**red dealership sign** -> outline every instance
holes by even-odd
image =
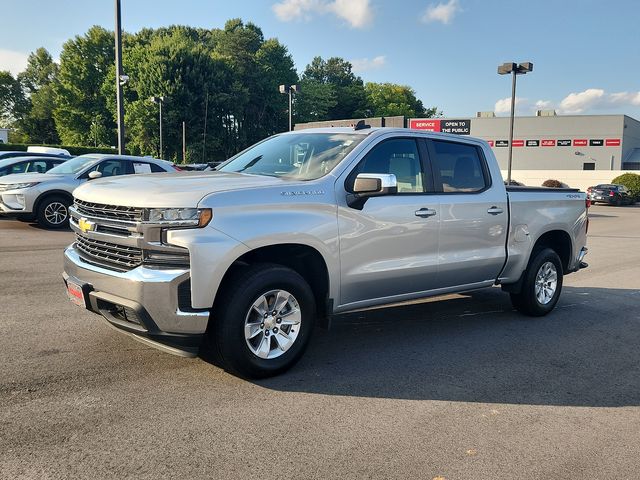
[[[573,146],[587,146],[588,142],[588,140],[586,139],[574,139],[573,142]]]
[[[621,144],[621,140],[619,139],[606,139],[605,142],[605,146],[620,146]]]
[[[513,140],[512,146],[515,147],[523,147],[524,145],[524,140]]]
[[[544,147],[555,147],[556,145],[556,140],[541,140],[541,146]]]
[[[422,119],[411,119],[410,122],[409,128],[437,132],[441,132],[440,120]]]
[[[494,141],[492,140],[487,140],[487,144],[488,143],[490,147],[494,147]]]

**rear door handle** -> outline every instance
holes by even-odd
[[[503,209],[495,206],[491,206],[487,211],[489,214],[493,215],[497,215],[503,213]]]
[[[436,215],[436,211],[432,209],[426,208],[422,208],[416,211],[415,210],[415,215],[419,217],[425,218],[430,217]]]

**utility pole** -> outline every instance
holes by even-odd
[[[182,163],[186,163],[186,123],[184,120],[182,123]]]
[[[298,85],[280,85],[279,90],[281,94],[288,94],[288,117],[289,131],[292,131],[293,127],[292,122],[292,102],[294,93],[299,93],[300,89]]]
[[[118,137],[118,153],[122,156],[125,152],[125,137],[124,114],[124,110],[122,88],[123,82],[129,79],[123,75],[122,68],[122,49],[121,26],[121,11],[120,0],[115,0],[115,56],[116,78],[117,115]]]
[[[512,85],[511,104],[510,119],[508,161],[507,186],[511,184],[512,161],[513,141],[513,136],[516,100],[516,76],[525,74],[533,71],[533,63],[529,62],[525,62],[518,64],[512,62],[508,62],[498,67],[497,73],[501,75],[512,74]]]
[[[154,96],[149,99],[153,102],[159,104],[159,158],[163,160],[163,143],[162,110],[163,104],[165,100],[166,96]]]
[[[207,163],[206,160],[206,136],[207,128],[208,106],[208,91],[206,92],[205,109],[204,127],[203,138],[202,160],[203,163]]]

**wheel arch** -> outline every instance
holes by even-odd
[[[73,203],[73,195],[66,190],[54,189],[55,190],[50,190],[42,193],[38,196],[34,202],[33,207],[33,213],[37,213],[39,207],[42,201],[51,196],[59,195],[65,197]]]
[[[219,296],[221,291],[231,282],[237,273],[248,266],[263,263],[277,264],[290,268],[295,271],[306,280],[314,294],[317,312],[319,320],[326,318],[332,313],[329,296],[330,288],[330,278],[327,264],[321,253],[313,247],[305,244],[295,243],[283,243],[258,247],[243,254],[232,263],[223,276],[214,299],[214,309],[216,304],[220,300]]]
[[[572,255],[573,247],[571,237],[565,230],[555,229],[544,233],[537,239],[532,248],[529,260],[532,258],[535,252],[543,248],[549,248],[555,251],[560,258],[564,274],[568,271]]]

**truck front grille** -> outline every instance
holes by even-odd
[[[76,245],[82,256],[89,262],[109,268],[117,268],[121,270],[130,270],[142,264],[142,251],[140,248],[120,245],[108,242],[91,239],[76,234]]]
[[[143,212],[143,208],[110,205],[87,202],[75,199],[74,205],[76,210],[82,215],[111,220],[127,221],[132,222],[137,222],[142,220]]]

